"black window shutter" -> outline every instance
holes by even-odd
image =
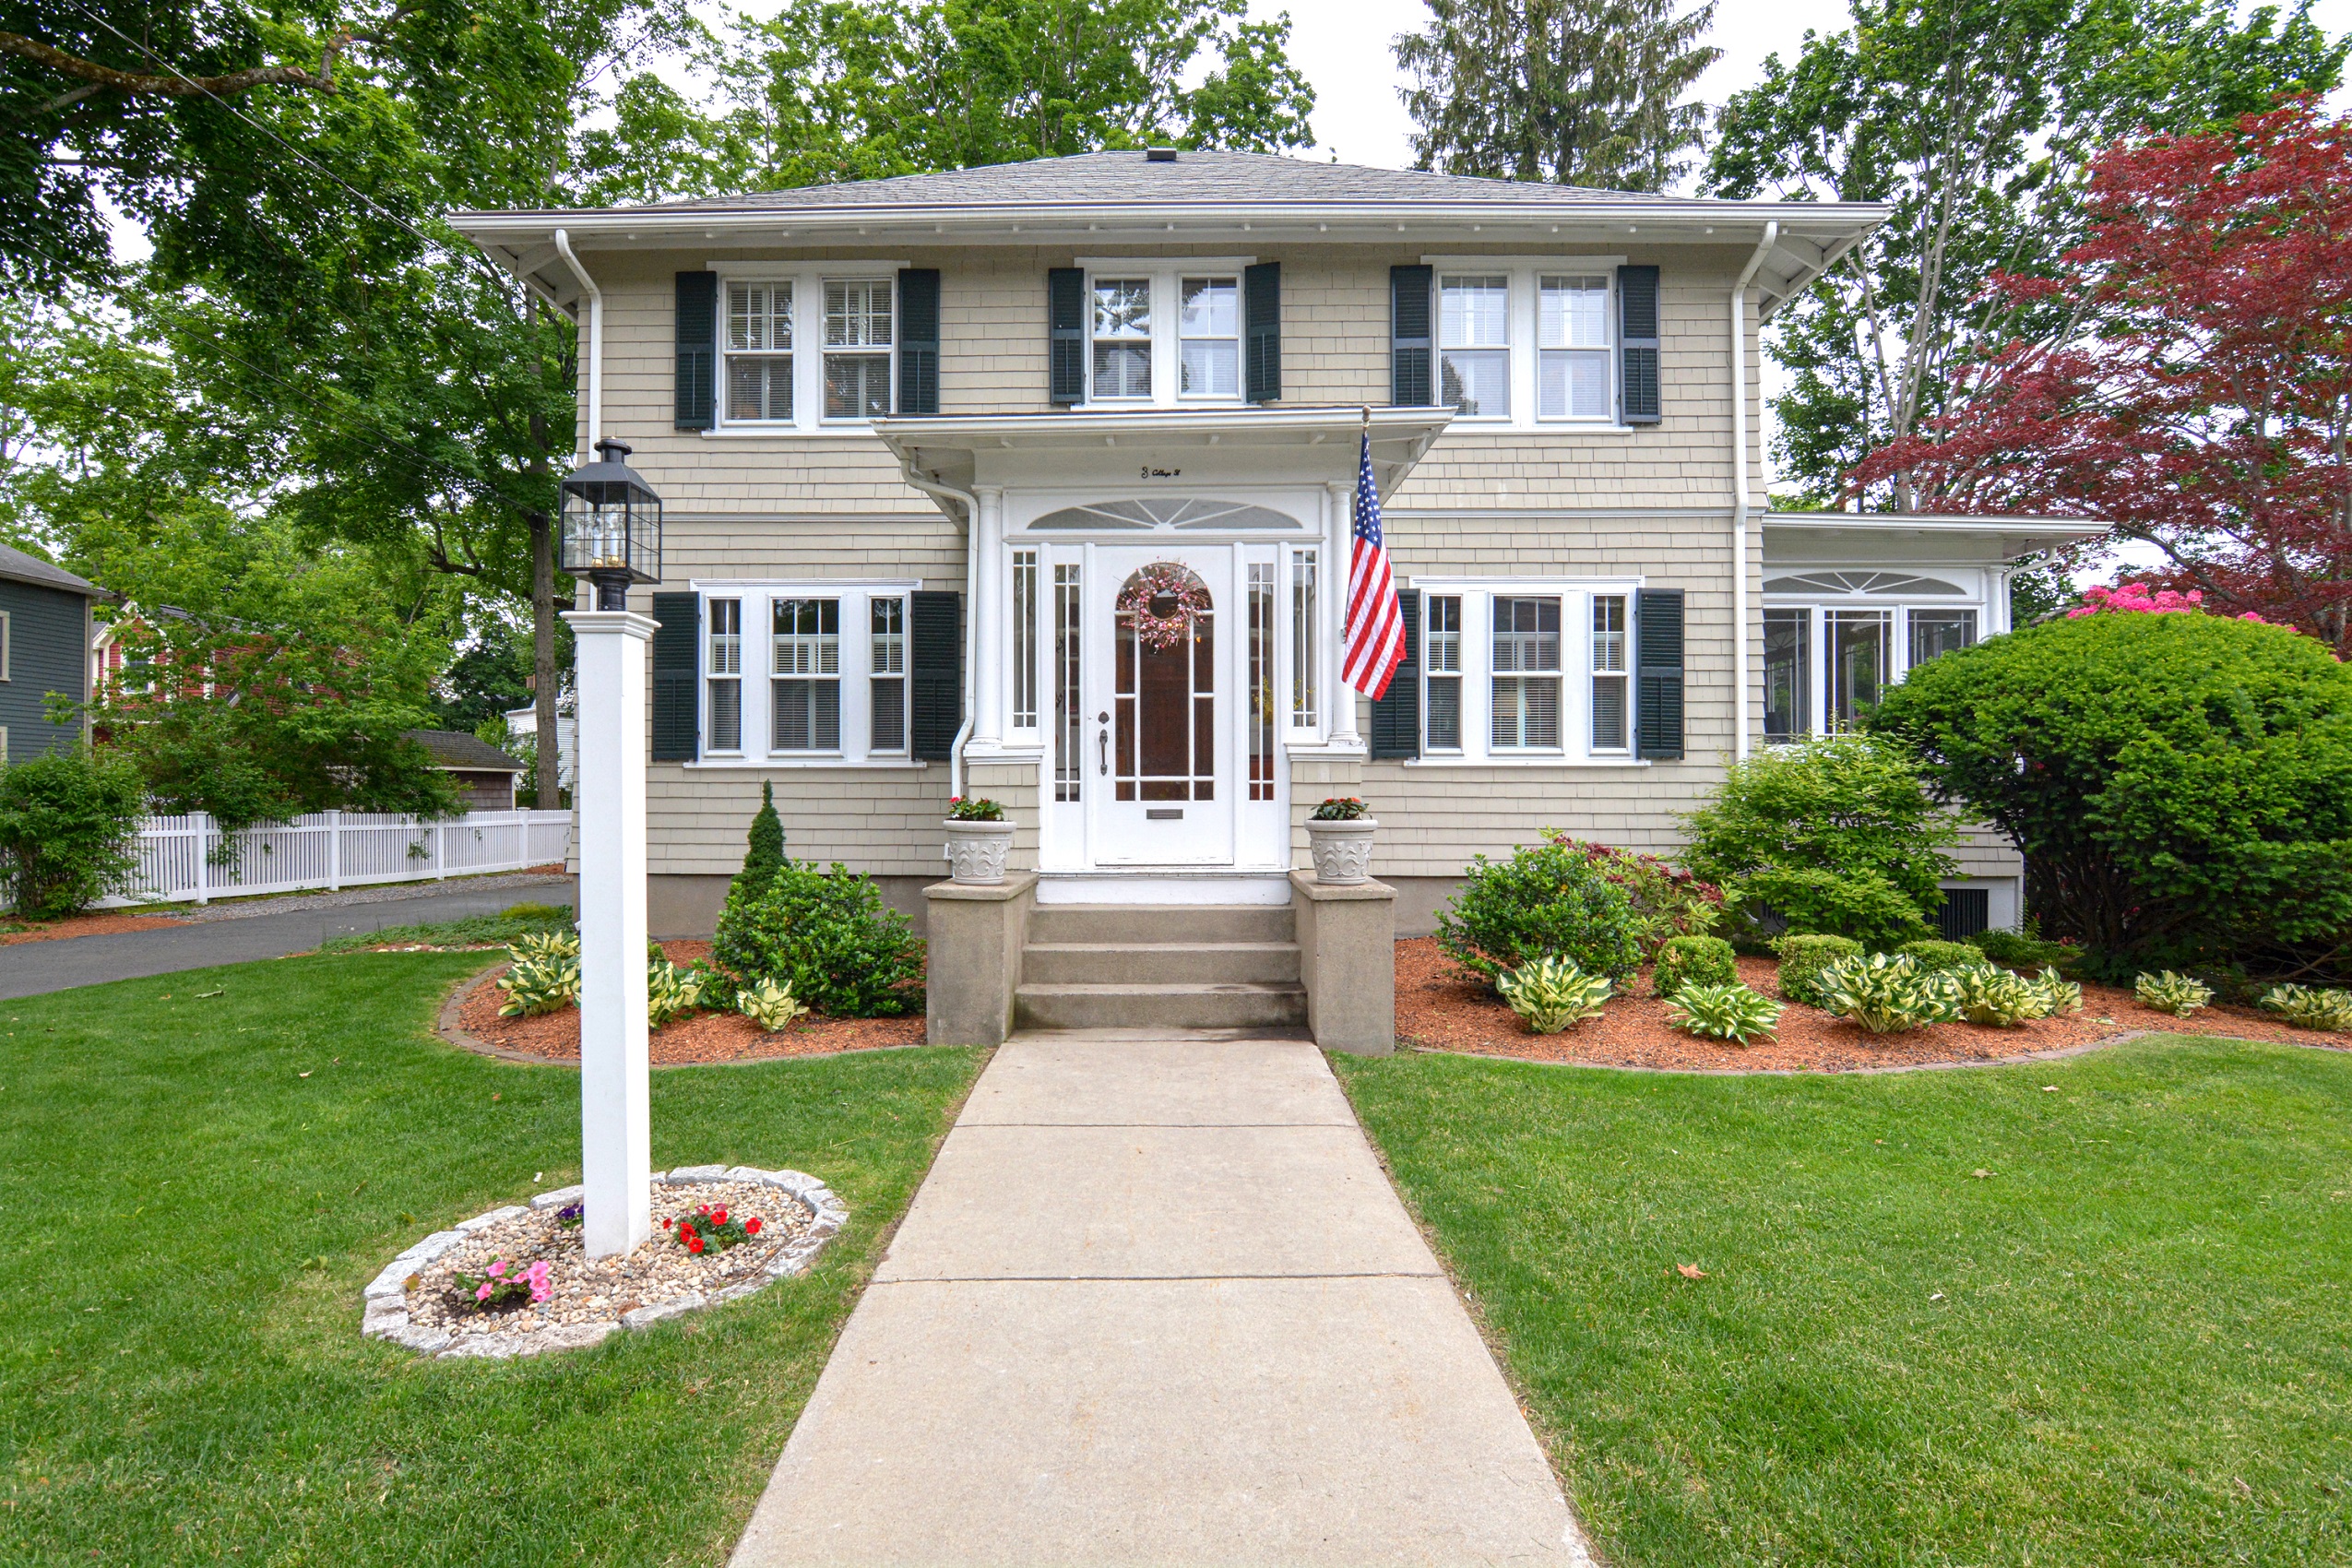
[[[1617,270],[1620,315],[1621,418],[1625,424],[1658,423],[1661,418],[1659,302],[1659,268],[1655,266],[1622,266]]]
[[[1391,267],[1392,323],[1392,406],[1428,407],[1436,402],[1432,364],[1433,332],[1432,311],[1433,269],[1426,265]]]
[[[917,591],[911,596],[910,628],[910,667],[912,718],[911,754],[916,760],[946,761],[951,757],[955,738],[961,725],[962,646],[962,595],[953,591]]]
[[[1048,272],[1050,402],[1069,407],[1085,401],[1085,364],[1087,327],[1085,274],[1081,268],[1051,268]]]
[[[898,381],[897,412],[903,416],[933,415],[938,413],[941,273],[935,268],[901,269],[897,275]]]
[[[1636,754],[1644,758],[1680,759],[1684,755],[1684,594],[1681,590],[1643,590],[1638,594],[1635,623]]]
[[[651,758],[655,761],[694,761],[698,755],[697,680],[700,635],[699,595],[689,593],[657,593],[652,596],[652,616],[659,624],[651,641]]]
[[[1274,403],[1281,398],[1280,263],[1271,261],[1247,267],[1243,278],[1245,349],[1245,400],[1253,404]]]
[[[1397,596],[1405,631],[1405,658],[1396,670],[1386,693],[1372,705],[1368,753],[1372,759],[1418,758],[1421,753],[1420,670],[1419,662],[1420,630],[1419,590],[1399,589]],[[1340,694],[1342,700],[1353,700],[1344,685]]]
[[[674,382],[675,428],[707,430],[714,426],[717,347],[717,275],[707,270],[675,274],[675,378]]]

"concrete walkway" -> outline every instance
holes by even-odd
[[[1548,1463],[1464,1308],[1387,1182],[1323,1057],[1304,1040],[1118,1040],[1039,1034],[1008,1041],[984,1073],[826,1367],[732,1560],[736,1568],[996,1564],[1589,1564]]]
[[[0,946],[0,999],[31,996],[81,986],[311,952],[331,937],[493,914],[524,900],[576,904],[573,878],[561,876],[521,879],[503,875],[491,886],[468,887],[465,883],[421,885],[406,896],[356,900],[289,899],[301,907],[290,910],[267,909],[273,901],[256,900],[253,912],[191,921],[172,927]]]

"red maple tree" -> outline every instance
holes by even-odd
[[[2352,119],[2323,120],[2308,101],[2243,117],[2229,134],[2157,137],[2104,152],[2089,170],[2090,238],[2065,255],[2054,279],[1999,278],[1996,286],[2016,303],[2040,302],[2059,326],[2042,339],[2010,343],[1964,376],[1961,396],[1930,431],[1875,450],[1850,476],[1856,488],[1904,473],[1939,509],[1970,513],[2037,513],[2111,521],[2118,536],[2154,542],[2168,557],[2160,586],[2202,590],[2207,609],[2290,624],[2352,657]]]

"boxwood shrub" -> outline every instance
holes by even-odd
[[[1823,1004],[1820,980],[1823,971],[1840,959],[1862,955],[1862,944],[1850,939],[1831,934],[1792,933],[1782,937],[1774,946],[1781,960],[1778,970],[1779,990],[1785,999],[1818,1007]]]
[[[1635,914],[1627,893],[1609,877],[1604,867],[1571,843],[1559,842],[1523,847],[1501,863],[1478,855],[1438,922],[1437,940],[1441,949],[1459,964],[1491,980],[1505,970],[1547,956],[1565,956],[1584,970],[1621,981],[1639,967],[1645,924]]]
[[[1685,936],[1670,937],[1657,949],[1652,979],[1653,991],[1658,997],[1671,998],[1691,984],[1727,985],[1739,983],[1735,952],[1728,941],[1710,936]]]
[[[1930,971],[1949,970],[1984,963],[1988,956],[1982,949],[1970,944],[1932,939],[1923,939],[1903,944],[1895,950],[1898,955],[1910,956],[1924,969]]]

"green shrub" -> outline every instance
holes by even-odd
[[[1659,945],[1676,936],[1702,936],[1712,931],[1722,915],[1722,891],[1660,857],[1574,838],[1549,826],[1541,831],[1547,843],[1581,853],[1609,881],[1624,892],[1635,919],[1645,960],[1653,959]]]
[[[1574,1023],[1601,1015],[1614,986],[1607,975],[1588,974],[1569,959],[1549,954],[1505,972],[1498,979],[1498,989],[1514,1012],[1525,1019],[1536,1033],[1555,1034]]]
[[[2049,1007],[2045,992],[2037,984],[1979,957],[1972,963],[1952,967],[1941,971],[1951,983],[1954,1004],[1960,1019],[1979,1026],[2008,1028],[2046,1015]]]
[[[885,907],[874,883],[836,862],[828,873],[788,859],[761,888],[739,879],[731,889],[715,934],[712,962],[748,986],[771,979],[805,1004],[830,1016],[895,1016],[921,1009],[922,945],[904,915]]]
[[[1931,939],[1921,939],[1904,944],[1894,951],[1899,955],[1910,956],[1924,968],[1931,971],[1949,970],[1986,963],[1987,956],[1982,950],[1969,944]]]
[[[2021,972],[2027,968],[2068,963],[2082,957],[2080,947],[2014,932],[1993,929],[1975,934],[1966,940],[1994,963]]]
[[[497,918],[506,921],[549,924],[570,924],[574,913],[569,906],[525,901],[511,905],[500,912]]]
[[[762,802],[748,830],[746,856],[735,881],[737,885],[747,885],[755,889],[764,886],[786,862],[786,838],[772,800],[772,781],[762,781]]]
[[[779,985],[772,979],[763,979],[754,987],[739,991],[736,999],[737,1011],[755,1022],[764,1031],[771,1034],[780,1031],[793,1019],[806,1014],[808,1009],[798,1003],[789,987]]]
[[[1778,983],[1783,998],[1818,1007],[1823,1005],[1820,985],[1821,973],[1835,961],[1862,954],[1861,944],[1842,936],[1790,932],[1774,944],[1779,958]]]
[[[1728,985],[1739,982],[1735,953],[1728,942],[1704,934],[1670,937],[1657,949],[1652,979],[1654,994],[1670,998],[1692,984]]]
[[[2264,1009],[2277,1014],[2287,1022],[2301,1028],[2332,1032],[2352,1032],[2352,991],[2334,989],[2316,990],[2291,983],[2275,987],[2262,998],[2260,1005]]]
[[[2209,1004],[2214,995],[2212,989],[2192,978],[2168,969],[2156,974],[2141,973],[2135,979],[2134,994],[2138,1002],[2153,1010],[2184,1018]]]
[[[1930,934],[1929,918],[1943,903],[1940,882],[1954,871],[1943,849],[1957,838],[1957,825],[1927,794],[1913,759],[1902,745],[1844,733],[1774,747],[1732,765],[1708,802],[1684,818],[1684,863],[1696,876],[1721,887],[1729,912],[1728,934],[1753,936],[1777,917],[1792,931],[1839,934],[1882,948]]]
[[[2352,671],[2321,642],[2287,628],[2195,613],[2102,614],[2042,623],[1920,666],[1887,693],[1868,726],[1917,748],[1936,793],[2002,830],[2024,853],[2027,898],[2044,930],[2091,950],[2086,973],[2119,980],[2142,970],[2210,968],[2239,961],[2258,971],[2339,953],[2352,938]]]
[[[1744,1046],[1752,1039],[1770,1037],[1783,1009],[1781,1004],[1740,983],[1692,983],[1684,985],[1671,999],[1666,1012],[1670,1025],[1699,1037],[1730,1040]]]
[[[1907,1031],[1957,1016],[1953,984],[1948,975],[1927,970],[1907,956],[1875,954],[1840,958],[1822,972],[1818,982],[1824,1010],[1853,1021],[1871,1034]]]
[[[1560,842],[1521,848],[1507,861],[1491,862],[1482,855],[1474,858],[1462,885],[1438,919],[1438,946],[1462,966],[1493,980],[1503,971],[1549,955],[1569,958],[1584,970],[1621,981],[1640,966],[1642,926],[1626,894],[1582,850]]]
[[[77,746],[0,766],[0,868],[14,911],[28,920],[54,920],[76,914],[105,896],[128,889],[137,866],[134,843],[147,807],[146,792],[137,768],[119,754]]]

